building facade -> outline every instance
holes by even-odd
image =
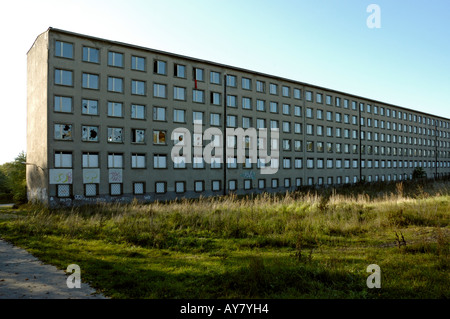
[[[226,193],[285,192],[307,185],[339,185],[359,182],[396,181],[411,179],[414,168],[422,167],[429,177],[448,175],[450,171],[450,120],[445,118],[309,84],[212,62],[50,28],[38,37],[27,55],[27,182],[29,199],[51,205],[72,205],[105,201],[130,201],[135,198],[144,201],[219,195]],[[203,150],[209,145],[225,145],[226,166],[220,153],[212,152],[213,160],[206,162],[201,152],[193,152],[189,161],[184,152],[171,156],[175,145]],[[203,133],[212,128],[225,133],[226,128],[267,129],[269,135],[226,137],[215,135],[208,140]],[[240,144],[247,150],[253,145],[271,155],[270,160],[250,158],[248,150],[242,164],[236,156]],[[273,174],[264,174],[261,169],[267,164],[276,169]],[[201,121],[200,131],[194,131],[194,121]],[[184,128],[187,133],[177,133],[179,128]],[[274,139],[274,132],[278,132],[279,139]]]

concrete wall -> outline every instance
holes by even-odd
[[[39,35],[27,55],[27,163],[31,163],[27,167],[26,171],[27,181],[27,193],[29,201],[34,201],[47,203],[48,199],[48,131],[47,127],[48,107],[47,108],[48,95],[48,32],[44,32],[43,34]]]

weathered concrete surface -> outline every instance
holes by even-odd
[[[96,294],[95,290],[85,283],[81,282],[81,288],[68,289],[66,282],[68,275],[62,270],[60,270],[53,266],[44,264],[25,250],[16,247],[0,239],[0,299],[106,299],[102,294]],[[81,269],[81,281],[83,273]]]

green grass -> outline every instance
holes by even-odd
[[[302,192],[280,195],[265,195],[241,198],[233,196],[164,203],[140,204],[136,202],[129,205],[107,204],[79,208],[50,210],[42,207],[22,207],[16,218],[3,218],[0,209],[0,236],[28,250],[42,260],[63,269],[74,263],[81,267],[82,279],[112,298],[374,298],[449,298],[449,249],[450,193],[449,182],[419,184],[407,183],[374,186],[369,192],[357,187],[306,193]],[[367,267],[370,263],[381,266],[381,289],[370,289],[366,287]],[[404,236],[406,244],[398,247],[395,234]],[[10,217],[15,210],[4,210]]]

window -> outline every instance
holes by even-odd
[[[301,90],[297,88],[294,88],[294,98],[297,99],[301,99]]]
[[[193,89],[193,102],[202,103],[204,103],[204,92],[203,90],[199,90]]]
[[[242,88],[247,90],[251,90],[251,79],[243,77],[242,80]]]
[[[175,109],[174,108],[173,117],[173,122],[181,123],[185,123],[185,110]]]
[[[320,93],[316,93],[316,102],[319,103],[323,103],[323,99],[322,101],[323,95]]]
[[[84,196],[89,197],[97,196],[98,192],[98,189],[97,184],[84,184]]]
[[[166,68],[167,63],[163,61],[155,60],[154,63],[154,73],[162,75],[166,75],[167,73],[167,66]]]
[[[259,179],[258,182],[258,189],[262,190],[263,189],[265,188],[265,184],[266,180],[264,179]]]
[[[123,93],[123,80],[122,78],[112,77],[108,77],[108,91],[120,93]]]
[[[292,123],[284,121],[283,120],[282,125],[283,132],[288,133],[289,133],[291,129],[290,128],[290,124]]]
[[[98,126],[82,126],[82,141],[89,142],[97,142],[99,139],[98,134],[98,130],[99,130]]]
[[[155,97],[162,98],[166,98],[166,85],[164,84],[160,84],[154,83],[153,86],[153,96]]]
[[[221,74],[219,72],[211,71],[210,74],[210,83],[215,84],[221,84]]]
[[[71,185],[67,184],[61,184],[57,185],[57,197],[63,198],[67,198],[71,196]]]
[[[230,127],[237,127],[237,116],[233,115],[227,115],[227,126]]]
[[[285,97],[290,97],[290,88],[286,86],[282,86],[282,96]]]
[[[237,96],[231,95],[227,95],[227,106],[230,107],[237,107]]]
[[[158,169],[168,168],[167,167],[167,157],[166,155],[156,154],[153,157],[153,168]]]
[[[132,129],[132,143],[145,143],[145,130],[141,129]]]
[[[273,83],[270,83],[269,88],[269,93],[273,95],[277,95],[278,93],[278,85]]]
[[[202,124],[203,122],[203,112],[193,111],[193,124],[196,124],[196,121],[198,124]]]
[[[175,192],[178,193],[184,193],[185,191],[185,182],[175,182]]]
[[[95,74],[83,73],[82,76],[82,86],[83,88],[94,89],[99,89],[99,76]]]
[[[202,81],[203,83],[204,79],[204,70],[200,68],[195,68],[194,66],[193,71],[193,79],[198,81]]]
[[[98,101],[96,100],[82,99],[82,114],[91,115],[98,115]]]
[[[54,111],[57,112],[71,113],[72,111],[72,99],[71,97],[55,96],[54,99]]]
[[[185,101],[186,99],[186,89],[182,87],[180,87],[174,86],[174,93],[173,98],[174,100],[178,100]]]
[[[94,153],[84,152],[82,155],[82,167],[85,168],[98,168],[99,166],[99,157],[98,153]]]
[[[210,125],[213,126],[220,126],[220,114],[216,113],[210,113]]]
[[[109,193],[111,196],[115,196],[122,195],[122,184],[120,183],[113,183],[109,184]]]
[[[153,144],[160,145],[165,145],[166,143],[166,131],[160,130],[153,130]]]
[[[227,160],[227,168],[233,169],[237,168],[237,158],[235,157],[228,157]]]
[[[72,86],[73,84],[73,73],[72,71],[59,69],[55,69],[55,84],[57,85]]]
[[[307,108],[306,111],[306,117],[309,118],[313,118],[313,109],[311,108]]]
[[[216,105],[221,105],[221,94],[217,92],[211,92],[211,104]]]
[[[309,135],[313,135],[314,133],[314,126],[311,124],[307,124],[306,129],[306,134]]]
[[[294,116],[301,117],[302,115],[302,107],[297,105],[295,105],[294,108]]]
[[[113,153],[109,153],[108,156],[108,168],[123,168],[123,154]]]
[[[264,112],[266,111],[265,106],[265,101],[263,100],[257,100],[256,103],[256,107],[257,111],[261,111]]]
[[[251,98],[243,97],[242,100],[242,108],[245,109],[249,109],[249,111],[252,107]]]
[[[252,181],[248,179],[245,179],[244,182],[244,189],[246,190],[250,190],[252,187]]]
[[[270,102],[270,112],[273,113],[278,113],[278,103],[274,102]]]
[[[72,153],[70,152],[55,152],[54,163],[54,167],[57,168],[71,168],[72,166]]]
[[[162,194],[166,193],[166,189],[167,185],[166,182],[156,182],[155,185],[155,192],[158,194]]]
[[[132,56],[131,59],[131,68],[132,70],[145,71],[145,58],[136,56]]]
[[[323,169],[324,167],[324,159],[317,159],[317,168],[319,169]]]
[[[145,183],[143,182],[137,182],[133,183],[133,193],[136,195],[141,195],[145,193]]]
[[[291,159],[289,158],[283,158],[283,168],[286,169],[290,169],[291,167]]]
[[[145,119],[145,105],[132,104],[131,107],[131,118],[134,119]]]
[[[291,149],[291,140],[287,139],[283,139],[282,143],[283,147],[283,150],[286,151],[290,151]]]
[[[242,127],[245,129],[247,129],[251,127],[252,125],[252,118],[248,117],[242,117]]]
[[[272,188],[278,188],[278,179],[275,178],[271,180],[271,184]]]
[[[276,120],[270,120],[270,128],[273,129],[278,129],[279,127],[278,121]]]
[[[226,78],[227,82],[227,86],[232,87],[236,87],[237,85],[237,80],[236,76],[232,75],[227,75]]]
[[[316,118],[318,119],[323,120],[323,110],[318,109],[316,115],[317,113]]]
[[[307,168],[310,169],[314,168],[314,159],[312,158],[308,158],[307,161]]]
[[[55,56],[60,57],[66,58],[73,59],[73,44],[56,40],[55,43]]]
[[[123,134],[122,136],[123,129],[121,128],[108,127],[108,142],[118,143],[122,143],[123,141]]]
[[[68,124],[55,124],[54,127],[54,138],[58,140],[72,140],[72,125]]]
[[[166,121],[166,109],[163,107],[154,107],[153,110],[153,120],[156,121]]]
[[[303,167],[303,162],[302,158],[295,158],[294,163],[294,168],[297,169],[302,169]]]
[[[145,154],[132,154],[131,159],[131,168],[146,168],[146,158]]]
[[[109,53],[108,51],[108,65],[110,66],[119,67],[123,67],[123,55],[122,53],[114,52],[110,51]]]
[[[198,156],[194,156],[193,159],[193,165],[192,165],[194,169],[203,169],[204,167],[204,161],[202,157]]]
[[[146,82],[145,81],[133,80],[131,82],[132,87],[131,90],[131,94],[138,95],[142,95],[142,96],[146,94],[146,89],[145,91],[146,86]]]
[[[219,180],[213,180],[211,186],[212,191],[220,191],[221,187],[221,181]]]
[[[235,180],[229,180],[228,185],[228,189],[231,191],[235,191],[237,188],[237,181]]]
[[[290,115],[290,105],[288,104],[283,104],[282,107],[282,111],[284,115]]]
[[[302,141],[300,140],[295,140],[294,143],[294,150],[298,152],[301,152],[302,150]]]
[[[261,93],[265,93],[265,82],[261,81],[258,81],[257,79],[256,84],[256,91]]]
[[[184,156],[174,156],[173,161],[173,168],[177,168],[175,169],[182,168],[186,168],[186,157]]]
[[[260,119],[258,118],[256,123],[257,125],[256,129],[257,128],[258,129],[262,128],[260,129],[266,128],[265,121],[265,119]]]
[[[123,104],[118,102],[108,102],[108,116],[115,117],[122,117],[123,115]]]
[[[179,64],[175,64],[174,69],[174,76],[177,77],[182,78],[186,78],[186,66],[184,65]]]
[[[97,63],[99,63],[99,49],[88,47],[83,47],[83,56],[82,58],[84,62]]]

